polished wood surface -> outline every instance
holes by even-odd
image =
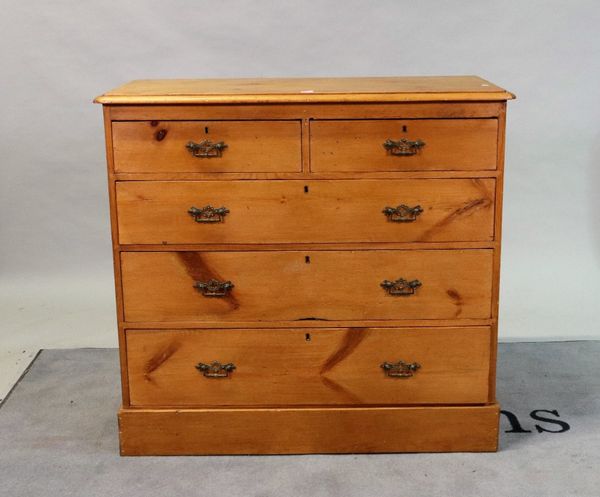
[[[199,121],[195,122],[177,121],[142,121],[138,122],[113,122],[113,143],[115,172],[275,172],[292,172],[301,170],[301,129],[299,121],[237,121]],[[199,143],[208,140],[213,143],[224,142],[226,146],[219,157],[194,157],[186,147],[189,142]]]
[[[478,77],[419,77],[276,80],[192,80],[132,82],[99,98],[104,111],[123,398],[119,424],[123,455],[497,450],[498,413],[495,391],[506,101],[514,96]],[[412,378],[392,379],[368,367],[381,350],[410,350],[423,359],[393,357],[423,364]],[[205,350],[214,355],[231,354],[240,366],[225,383],[204,377],[193,366]],[[207,278],[230,279],[236,285],[226,297],[204,297],[192,284]],[[193,158],[185,144],[205,138],[228,144],[219,158]],[[197,224],[186,211],[208,205],[229,209],[221,224]],[[424,210],[412,223],[391,223],[380,210],[414,203]],[[412,296],[391,296],[379,285],[383,279],[420,279],[421,283]],[[382,144],[387,139],[426,142],[413,156],[390,156]]]
[[[252,330],[129,330],[126,334],[131,402],[131,406],[175,406],[179,407],[333,405],[481,404],[487,402],[490,340],[490,328],[472,327],[468,328],[420,329],[373,329],[367,328]],[[200,362],[208,364],[216,360],[223,364],[233,363],[236,369],[223,378],[207,378],[194,367]],[[395,363],[400,360],[421,365],[410,377],[389,377],[381,367],[384,362]]]
[[[162,321],[196,321],[215,320],[232,322],[250,320],[263,322],[305,320],[354,320],[488,318],[491,312],[492,268],[493,250],[476,250],[344,251],[148,252],[122,252],[121,257],[125,320],[131,322]],[[380,285],[385,280],[395,281],[400,278],[421,281],[422,285],[412,296],[389,295]],[[194,286],[196,281],[233,281],[234,287],[225,297],[204,297]]]
[[[310,123],[311,170],[316,172],[335,171],[404,171],[427,170],[483,170],[496,168],[497,150],[497,119],[431,119],[427,120],[316,120]],[[402,156],[394,155],[382,145],[388,140],[396,141],[405,140],[412,142],[420,141],[425,144],[412,155]]]
[[[122,409],[119,414],[121,455],[253,454],[360,453],[413,452],[448,452],[455,451],[472,452],[493,451],[497,449],[499,408],[497,404],[482,406],[393,407],[226,409]]]
[[[501,101],[514,98],[509,92],[477,76],[414,76],[410,77],[318,78],[272,78],[250,79],[200,79],[138,80],[125,84],[96,98],[95,102],[105,104],[223,103],[321,102],[404,101]]]
[[[276,181],[146,182],[118,182],[117,187],[117,200],[119,215],[119,240],[121,244],[192,244],[196,243],[233,244],[302,243],[488,241],[494,238],[494,179],[439,179],[435,180],[366,180]],[[208,205],[215,207],[225,206],[229,211],[219,223],[197,223],[187,211],[192,207],[202,208]],[[396,207],[400,205],[419,206],[424,210],[410,222],[393,222],[382,212],[385,207]]]

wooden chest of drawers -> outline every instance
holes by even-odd
[[[505,108],[512,94],[478,77],[134,81],[95,99],[104,106],[121,361],[123,404],[119,417],[122,455],[463,451],[491,451],[497,448],[499,408],[495,400],[495,380]]]

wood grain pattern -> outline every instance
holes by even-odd
[[[201,79],[143,80],[133,81],[96,98],[94,102],[107,104],[215,103],[323,102],[390,101],[464,101],[473,100],[484,101],[489,100],[493,101],[512,99],[513,95],[491,83],[476,76],[419,76],[413,77],[324,78],[272,78],[250,79]]]
[[[496,168],[497,152],[497,119],[433,119],[428,120],[316,120],[311,122],[311,170],[316,172],[337,171],[403,171],[426,170],[483,170]],[[421,140],[426,145],[413,156],[394,156],[382,146],[387,139],[396,141],[402,139],[412,141]]]
[[[119,414],[121,455],[278,454],[337,453],[434,452],[462,451],[467,452],[496,451],[498,438],[499,405],[494,404],[486,406],[345,408],[231,409],[122,409]]]
[[[476,250],[373,251],[199,252],[122,252],[121,256],[125,314],[126,321],[235,321],[252,320],[268,322],[284,320],[288,321],[312,319],[327,320],[489,318],[490,313],[493,250]],[[235,288],[225,298],[206,298],[192,286],[197,281],[206,281],[212,278],[234,282]],[[395,280],[399,278],[419,279],[423,285],[411,296],[390,296],[379,284],[384,280]]]
[[[386,242],[488,241],[493,239],[494,179],[453,179],[449,180],[276,181],[160,182],[117,182],[120,244],[183,244],[204,243],[227,244]],[[226,206],[229,212],[220,223],[198,223],[186,212],[193,206],[201,208],[207,205],[217,207]],[[412,207],[419,205],[425,210],[412,222],[391,222],[382,211],[386,206],[395,207],[402,204]]]
[[[138,122],[113,122],[113,135],[114,163],[116,172],[248,172],[301,172],[301,125],[299,121],[140,121]],[[224,141],[227,146],[220,157],[202,158],[194,157],[186,147],[190,141],[198,143],[205,140],[216,142]]]
[[[172,407],[343,405],[479,404],[487,402],[489,369],[490,329],[482,327],[467,328],[423,329],[370,329],[366,328],[255,330],[127,330],[128,368],[132,407]],[[380,366],[384,361],[395,362],[399,360],[409,363],[417,362],[421,367],[409,378],[395,378],[387,376]],[[228,378],[206,378],[194,367],[200,362],[208,364],[216,360],[222,363],[234,363],[236,368]]]

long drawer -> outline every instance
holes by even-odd
[[[121,252],[121,265],[125,320],[131,322],[219,321],[224,322],[262,321],[267,322],[315,319],[324,320],[388,320],[417,319],[490,318],[493,249],[473,250],[389,250],[325,251],[163,252]]]
[[[298,172],[301,168],[301,128],[300,121],[126,121],[112,123],[114,164],[115,172],[131,172],[140,173],[163,172]]]
[[[430,170],[487,170],[496,169],[498,124],[497,119],[424,119],[402,120],[370,120],[316,120],[311,122],[310,129],[311,170],[316,172],[337,171],[407,171]]]
[[[171,181],[117,182],[118,231],[120,244],[252,243],[384,242],[449,241],[488,241],[494,238],[494,207],[495,179],[357,180],[322,181]]]
[[[451,404],[488,403],[488,390],[491,334],[488,327],[464,328],[414,329],[380,329],[358,328],[314,330],[310,329],[212,330],[127,330],[126,335],[129,389],[132,406],[199,406],[348,405],[366,404],[377,405]]]

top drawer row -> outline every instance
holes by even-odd
[[[283,121],[115,121],[112,125],[115,172],[135,173],[198,172],[219,173],[247,173],[298,172],[302,170],[302,125],[300,120]],[[310,120],[310,169],[314,172],[376,172],[454,170],[491,170],[496,168],[498,123],[496,119],[421,119],[393,120]]]

